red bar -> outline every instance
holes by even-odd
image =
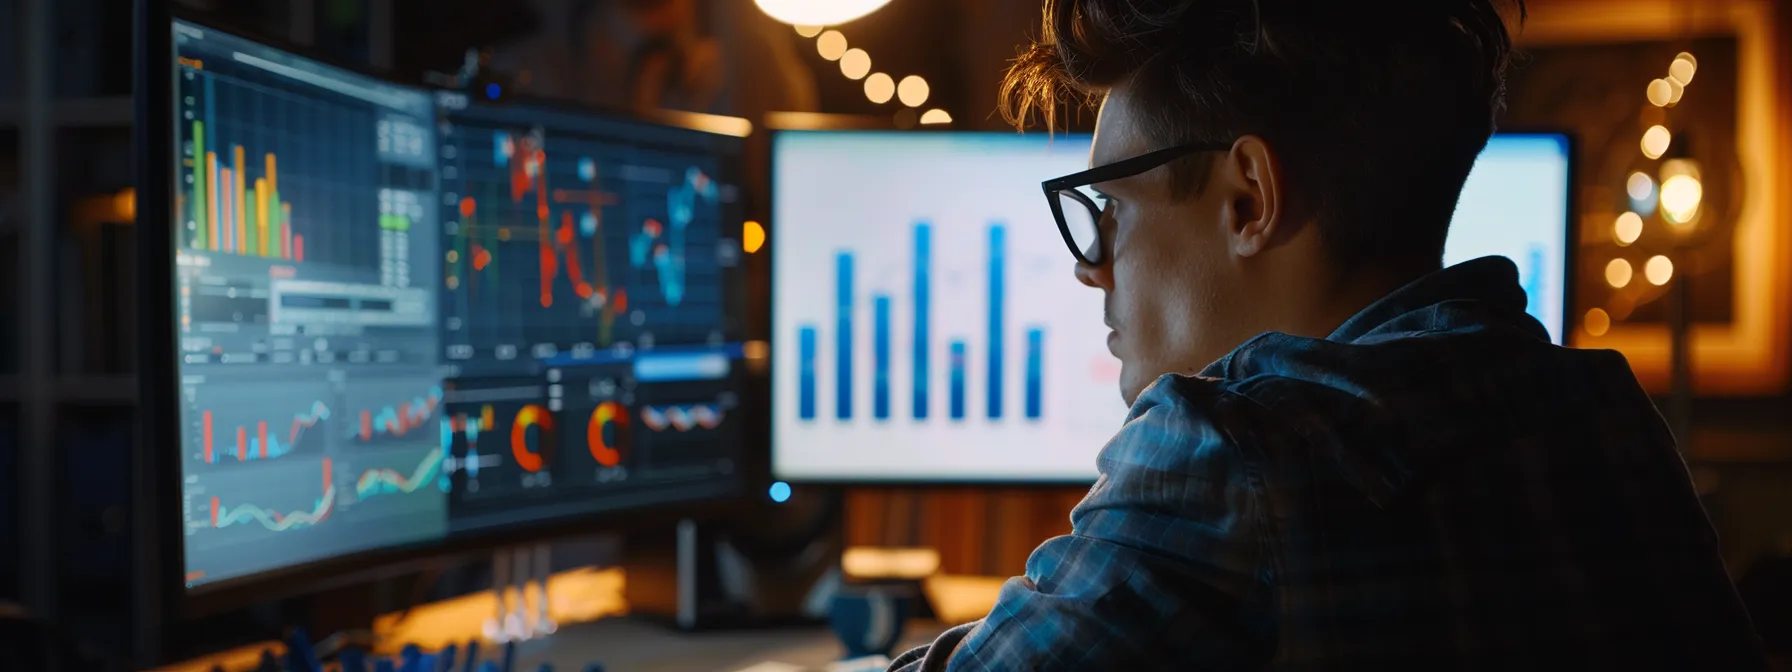
[[[246,428],[239,426],[237,433],[237,456],[240,461],[247,461],[247,439]]]
[[[304,261],[304,238],[300,235],[293,236],[293,260],[300,262]]]
[[[360,436],[362,441],[367,441],[371,440],[372,434],[372,429],[371,412],[364,409],[361,413],[361,423]]]
[[[204,461],[211,464],[214,460],[213,453],[213,429],[212,414],[209,410],[202,413],[203,436]]]
[[[210,516],[211,524],[214,528],[218,526],[219,504],[219,499],[215,496],[210,498]]]
[[[267,423],[263,421],[258,423],[259,447],[259,458],[264,459],[268,459],[269,453]]]
[[[332,486],[332,468],[331,459],[327,457],[322,460],[323,474],[323,489],[327,495]]]

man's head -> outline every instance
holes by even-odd
[[[1496,0],[1395,0],[1367,2],[1284,0],[1045,0],[1043,38],[1017,60],[1003,85],[1005,116],[1020,126],[1041,112],[1048,127],[1064,94],[1083,94],[1101,102],[1090,165],[1100,166],[1169,147],[1201,142],[1226,149],[1193,153],[1136,176],[1090,185],[1108,198],[1100,221],[1107,254],[1097,265],[1079,264],[1078,279],[1107,293],[1107,320],[1116,333],[1111,347],[1124,363],[1121,388],[1129,404],[1158,374],[1195,372],[1258,333],[1274,330],[1321,337],[1389,288],[1439,267],[1449,220],[1472,163],[1490,136],[1501,102],[1511,43]]]

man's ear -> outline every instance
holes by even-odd
[[[1258,136],[1248,135],[1239,138],[1228,153],[1220,159],[1214,175],[1213,186],[1227,190],[1222,216],[1233,253],[1245,257],[1253,256],[1272,246],[1276,239],[1284,234],[1282,216],[1286,211],[1281,190],[1281,171],[1275,155],[1269,145]]]

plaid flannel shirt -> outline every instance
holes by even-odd
[[[1619,353],[1555,347],[1526,309],[1514,264],[1494,256],[1461,264],[1420,279],[1373,304],[1323,340],[1264,333],[1194,376],[1163,376],[1142,394],[1098,459],[1100,478],[1072,514],[1073,533],[1046,541],[1029,558],[1025,575],[1008,581],[991,613],[895,660],[891,670],[1384,669],[1765,670],[1760,645],[1719,555],[1717,540],[1668,429]]]

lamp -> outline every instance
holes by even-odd
[[[755,0],[756,5],[767,15],[781,22],[799,26],[837,26],[867,15],[887,4],[891,0]]]

